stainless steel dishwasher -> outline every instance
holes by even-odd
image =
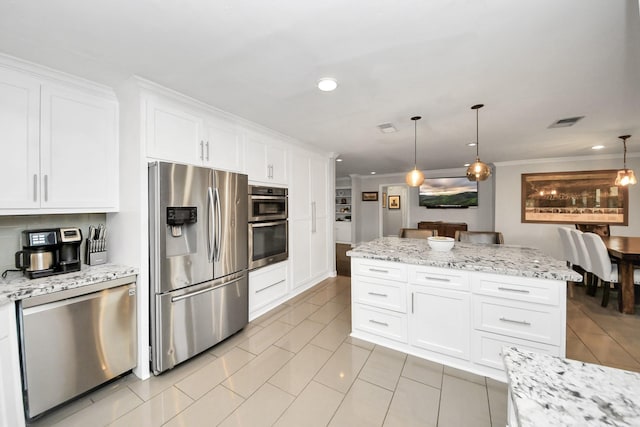
[[[132,369],[136,363],[136,294],[135,275],[77,288],[29,298],[19,302],[18,318],[21,346],[21,372],[26,418],[31,419]]]

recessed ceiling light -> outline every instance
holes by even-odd
[[[475,142],[471,142],[466,145],[470,147],[474,147],[478,144]]]
[[[338,158],[337,157],[336,162],[341,162],[344,160],[340,158]]]
[[[466,163],[462,166],[467,167],[471,166],[470,165],[470,163]]]
[[[318,81],[318,89],[322,91],[326,91],[326,92],[335,90],[337,87],[337,82],[335,79],[331,78],[323,78]]]
[[[375,175],[376,173],[377,172],[373,171],[369,173],[372,175]]]
[[[596,145],[591,147],[594,150],[600,150],[606,147],[603,145]]]

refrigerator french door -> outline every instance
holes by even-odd
[[[243,175],[193,166],[163,162],[154,162],[149,165],[149,198],[151,346],[152,369],[155,375],[169,369],[216,344],[244,327],[248,321],[247,230],[247,176]]]

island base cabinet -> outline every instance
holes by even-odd
[[[407,316],[403,313],[396,313],[389,310],[379,309],[359,304],[355,304],[352,308],[352,325],[354,329],[377,336],[389,339],[401,343],[407,343]]]
[[[480,331],[475,331],[473,335],[472,344],[474,351],[473,359],[477,363],[504,372],[504,367],[502,357],[503,347],[510,347],[514,346],[520,349],[534,352],[547,354],[556,356],[560,356],[560,348],[556,346],[528,341],[496,334]]]
[[[409,339],[411,345],[469,361],[470,355],[470,296],[468,292],[453,291],[444,289],[428,288],[410,285],[410,290]]]

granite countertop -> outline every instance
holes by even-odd
[[[69,289],[76,288],[119,278],[138,274],[138,269],[128,266],[113,264],[104,264],[95,266],[83,265],[80,271],[50,276],[37,279],[30,279],[24,276],[19,272],[9,272],[5,279],[0,279],[0,305],[34,296],[42,295]]]
[[[380,260],[455,269],[478,271],[506,275],[568,281],[582,281],[581,275],[567,267],[565,263],[545,254],[539,249],[508,245],[476,244],[456,242],[452,250],[445,252],[438,252],[431,249],[426,239],[416,239],[393,237],[383,237],[356,247],[346,254],[352,257]]]
[[[505,347],[502,352],[516,417],[520,427],[540,426],[640,426],[640,373],[633,372],[541,354],[527,352],[512,348]]]

